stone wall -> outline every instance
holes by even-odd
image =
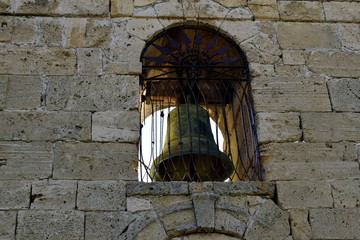
[[[360,239],[360,159],[360,58],[360,2],[347,0],[330,1],[254,0],[104,0],[0,0],[0,239],[157,239],[190,240],[213,239],[257,239],[292,240]],[[202,184],[174,183],[145,184],[137,182],[137,145],[139,133],[139,76],[141,72],[140,55],[147,41],[167,27],[181,24],[199,24],[213,26],[234,39],[246,54],[251,69],[252,83],[265,183],[206,183]]]

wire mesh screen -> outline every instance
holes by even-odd
[[[241,50],[234,42],[217,31],[208,28],[191,26],[183,26],[169,29],[160,34],[148,43],[142,54],[143,72],[140,83],[141,87],[141,125],[139,159],[139,180],[144,181],[219,181],[254,180],[262,180],[256,131],[250,85],[250,76],[245,56]]]

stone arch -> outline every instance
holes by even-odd
[[[128,226],[126,231],[120,235],[120,239],[135,240],[182,240],[184,236],[198,236],[200,240],[201,234],[205,236],[214,236],[214,239],[226,239],[233,240],[238,239],[255,240],[262,239],[285,240],[290,234],[289,217],[287,212],[280,209],[272,200],[257,196],[237,196],[221,195],[207,192],[205,193],[195,193],[190,196],[169,196],[163,197],[165,205],[152,211],[143,212],[138,215],[137,219]],[[226,236],[226,238],[218,238],[221,236]]]

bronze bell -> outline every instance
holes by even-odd
[[[193,104],[183,104],[169,112],[168,126],[165,143],[162,153],[154,161],[150,170],[150,177],[155,181],[224,181],[233,173],[234,169],[233,164],[226,154],[220,151],[215,141],[211,130],[209,116],[207,111],[201,107]]]

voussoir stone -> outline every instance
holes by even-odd
[[[51,144],[46,142],[33,142],[29,143],[21,142],[9,142],[0,142],[0,179],[31,179],[48,178],[51,176],[52,170],[53,153]]]
[[[50,211],[40,210],[38,211],[20,211],[18,214],[17,235],[17,239],[22,240],[28,240],[49,239],[53,240],[72,239],[83,239],[84,233],[84,213],[76,211]]]
[[[89,140],[91,135],[90,129],[91,121],[91,113],[76,113],[54,112],[0,112],[0,126],[2,133],[0,139],[7,140],[66,140]]]
[[[56,143],[55,147],[54,178],[57,179],[71,179],[94,180],[137,180],[137,175],[135,169],[137,165],[137,150],[136,145],[132,144],[108,143]]]

